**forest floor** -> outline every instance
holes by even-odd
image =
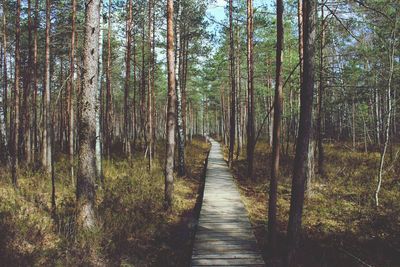
[[[325,149],[326,176],[322,177],[318,176],[312,182],[312,189],[306,200],[303,215],[303,233],[298,255],[299,266],[313,267],[332,266],[400,266],[400,160],[395,158],[395,149],[391,163],[389,155],[380,195],[380,207],[376,208],[374,201],[374,194],[377,184],[377,173],[379,161],[379,152],[360,152],[364,149],[354,150],[343,144],[326,144]],[[233,163],[233,173],[235,177],[255,231],[258,242],[266,260],[270,257],[266,243],[267,227],[267,213],[271,152],[270,147],[265,141],[259,141],[256,148],[255,157],[255,170],[257,182],[249,181],[246,176],[247,163],[243,154]],[[294,153],[291,148],[289,153],[281,155],[281,170],[278,189],[278,211],[279,251],[283,254],[290,203],[291,182]]]
[[[88,236],[81,236],[75,229],[75,187],[68,174],[68,165],[64,156],[60,155],[56,163],[56,217],[52,217],[50,209],[51,189],[50,179],[40,172],[32,172],[27,169],[21,171],[18,191],[14,190],[5,169],[1,169],[0,192],[0,263],[4,266],[30,266],[34,265],[81,266],[93,265],[116,266],[188,266],[190,262],[194,226],[198,210],[199,197],[204,180],[205,165],[210,146],[202,137],[195,137],[191,143],[187,142],[186,152],[187,176],[175,179],[173,210],[166,213],[163,208],[164,180],[163,170],[165,145],[160,143],[157,150],[152,172],[147,171],[147,161],[140,152],[132,161],[115,157],[109,161],[104,161],[105,185],[97,188],[97,208],[98,228]],[[92,260],[93,250],[96,259]]]

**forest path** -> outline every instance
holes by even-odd
[[[191,265],[193,266],[266,266],[256,244],[256,240],[243,203],[242,203],[238,189],[234,182],[231,174],[223,157],[220,144],[211,139],[212,147],[209,155],[202,206],[194,243]]]

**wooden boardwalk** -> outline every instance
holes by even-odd
[[[194,242],[191,266],[266,266],[258,249],[253,231],[251,225],[247,216],[247,212],[241,200],[237,186],[235,184],[223,157],[220,145],[216,141],[211,140],[212,146],[208,161],[203,200],[201,211]]]

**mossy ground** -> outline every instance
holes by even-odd
[[[385,174],[380,195],[380,207],[376,208],[374,201],[374,193],[376,188],[379,159],[379,152],[362,152],[362,148],[354,150],[343,144],[326,144],[325,149],[326,156],[325,163],[326,174],[322,177],[317,175],[312,183],[312,190],[306,200],[303,215],[303,232],[298,261],[300,266],[364,266],[360,261],[373,266],[400,266],[400,160],[388,155]],[[267,230],[267,213],[271,155],[270,146],[264,141],[259,141],[256,148],[255,157],[255,170],[257,181],[250,181],[246,176],[247,164],[245,155],[241,155],[233,165],[233,172],[239,186],[259,243],[267,260],[269,256],[266,242]],[[291,183],[294,150],[290,148],[288,155],[282,154],[278,191],[278,209],[279,251],[283,253],[290,205]]]
[[[79,266],[96,265],[119,266],[187,266],[190,260],[193,229],[197,200],[203,181],[203,170],[209,147],[203,138],[197,136],[192,142],[188,142],[186,152],[187,176],[175,179],[173,210],[168,212],[163,210],[164,178],[163,173],[165,144],[159,144],[156,154],[156,158],[151,173],[147,168],[147,161],[139,151],[133,160],[117,158],[104,162],[104,185],[97,190],[97,210],[98,226],[93,232],[83,234],[75,229],[75,186],[68,174],[67,162],[64,155],[60,155],[56,163],[56,217],[51,216],[51,181],[44,173],[20,170],[19,189],[15,191],[11,184],[9,176],[5,169],[1,170],[2,174],[0,184],[0,266],[30,266],[34,265]],[[92,258],[94,252],[96,259]]]

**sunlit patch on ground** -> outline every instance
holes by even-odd
[[[62,155],[56,164],[56,195],[57,215],[54,220],[51,215],[51,181],[42,173],[22,171],[19,183],[21,188],[17,191],[14,190],[3,168],[0,186],[0,265],[9,266],[54,265],[66,265],[70,266],[85,265],[164,266],[188,266],[191,253],[191,239],[196,212],[195,208],[197,199],[203,179],[203,169],[210,145],[198,136],[191,142],[187,142],[186,152],[187,176],[175,179],[174,206],[172,212],[165,212],[163,208],[164,180],[163,171],[164,160],[163,143],[158,146],[152,171],[148,173],[147,162],[140,151],[133,160],[114,159],[103,162],[105,185],[97,189],[97,207],[98,227],[89,236],[76,233],[75,226],[75,188],[68,174],[66,159]],[[93,253],[97,256],[96,260],[90,257]]]
[[[306,200],[303,216],[303,233],[302,244],[299,251],[301,266],[359,266],[361,260],[373,266],[400,266],[400,181],[398,175],[400,168],[400,161],[391,163],[389,158],[387,165],[389,170],[384,175],[382,190],[380,196],[381,206],[377,209],[373,200],[376,184],[377,168],[379,160],[379,153],[373,152],[368,153],[352,150],[344,145],[329,144],[325,146],[326,158],[326,177],[316,177],[312,184],[312,192]],[[238,160],[233,163],[233,171],[256,234],[259,243],[267,259],[268,253],[266,241],[268,193],[270,169],[270,147],[265,141],[257,143],[255,161],[255,171],[257,178],[257,182],[249,181],[246,176],[247,163],[244,155],[240,155]],[[293,157],[291,149],[289,155],[281,155],[281,172],[278,189],[279,196],[278,203],[278,212],[279,246],[283,252],[290,205],[291,175]]]

